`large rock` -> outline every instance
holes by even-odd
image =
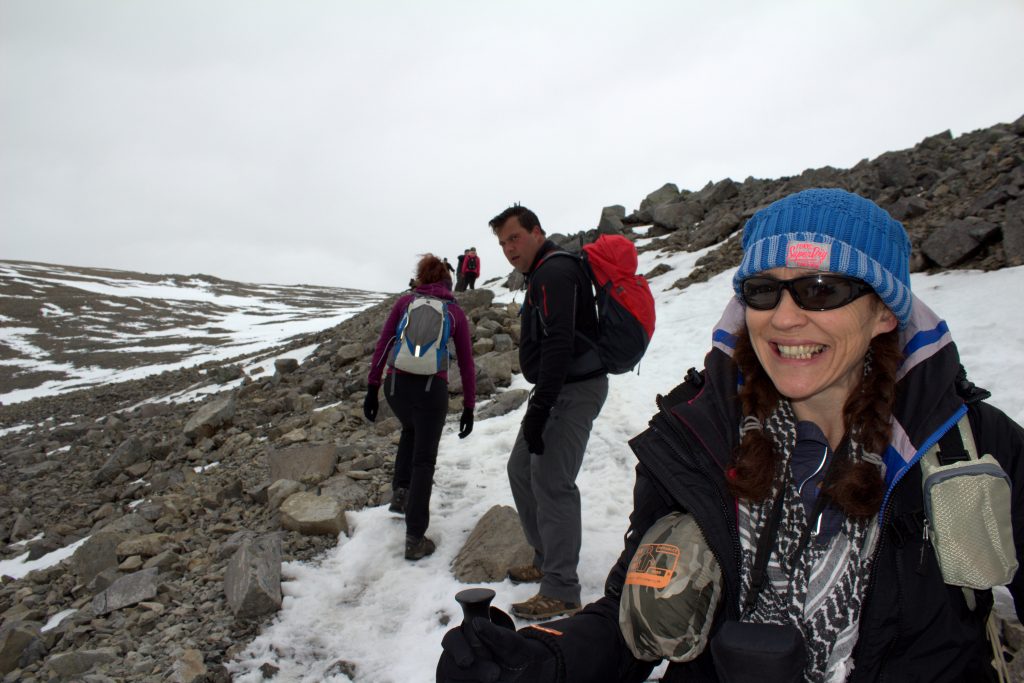
[[[704,217],[705,209],[698,201],[686,201],[667,205],[656,208],[653,213],[653,221],[656,226],[672,231],[691,228]]]
[[[171,538],[165,534],[159,533],[152,533],[126,539],[119,544],[116,549],[116,554],[120,557],[126,557],[134,555],[138,555],[144,557],[152,557],[158,555],[166,549],[172,542]]]
[[[335,499],[344,510],[357,510],[365,507],[369,499],[369,494],[366,486],[353,480],[344,474],[338,474],[323,482],[321,486],[321,494]]]
[[[648,216],[647,220],[650,220],[649,216],[655,207],[675,202],[679,199],[680,193],[678,186],[673,183],[666,183],[665,185],[647,195],[641,202],[639,209],[641,213],[647,212]]]
[[[486,512],[473,530],[452,564],[453,572],[458,580],[465,583],[476,583],[500,581],[505,578],[510,567],[529,563],[533,561],[534,552],[527,542],[522,530],[516,511],[512,507],[496,505]]]
[[[106,483],[112,480],[124,470],[144,459],[146,454],[145,447],[141,440],[135,437],[130,437],[119,445],[108,459],[93,476],[93,483],[98,484]]]
[[[118,566],[117,547],[124,538],[122,534],[102,531],[87,538],[85,542],[76,549],[71,558],[71,568],[80,585],[86,585],[104,570]]]
[[[208,671],[201,651],[194,649],[185,649],[176,657],[173,669],[173,679],[175,683],[201,683],[207,680],[207,675]]]
[[[121,654],[117,647],[104,647],[102,648],[57,653],[47,659],[46,663],[62,680],[68,680],[87,672],[95,666],[121,660]]]
[[[477,412],[476,419],[481,420],[506,414],[515,410],[525,403],[529,395],[529,391],[524,389],[512,389],[496,394],[492,401]]]
[[[1003,235],[1003,246],[1006,259],[1008,266],[1015,266],[1024,265],[1024,220],[1018,217],[1012,217],[1005,222],[1002,229]]]
[[[229,561],[224,573],[224,588],[228,604],[236,618],[245,619],[257,617],[277,611],[280,607],[282,599],[281,588],[281,540],[278,534],[270,534],[254,539],[245,539]]]
[[[477,367],[481,373],[493,380],[496,386],[507,386],[510,384],[512,375],[512,354],[515,352],[494,352],[488,353],[475,359]]]
[[[332,443],[302,443],[279,449],[268,449],[267,456],[270,472],[270,482],[285,479],[310,484],[316,484],[333,475],[338,460],[337,447]]]
[[[38,623],[23,621],[12,621],[4,623],[0,631],[0,674],[6,674],[17,668],[22,667],[28,664],[25,655],[33,651],[36,643],[40,641],[40,627]]]
[[[982,221],[954,220],[931,233],[921,246],[922,252],[930,259],[940,266],[945,268],[958,264],[971,256],[999,230],[997,225]]]
[[[236,409],[236,400],[233,394],[217,397],[202,406],[189,418],[184,427],[183,432],[186,438],[193,440],[210,437],[223,427],[230,425],[234,417]]]
[[[267,489],[267,503],[271,510],[276,510],[290,496],[303,490],[303,485],[298,482],[288,479],[279,479],[271,484]]]
[[[467,290],[463,292],[459,292],[455,294],[457,300],[460,306],[468,315],[473,309],[482,308],[489,308],[494,298],[494,293],[489,289],[482,289]]]
[[[306,535],[330,535],[335,536],[343,532],[347,534],[348,529],[343,506],[331,495],[318,495],[313,492],[299,492],[291,496],[282,503],[280,510],[282,527]]]
[[[154,567],[146,569],[121,577],[105,590],[93,598],[92,605],[93,612],[98,616],[154,598],[157,594],[159,568]]]
[[[619,205],[603,207],[597,228],[598,234],[621,234],[623,231],[623,225],[622,221],[625,216],[625,208]]]

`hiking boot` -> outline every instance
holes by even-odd
[[[524,602],[511,604],[512,613],[521,618],[528,620],[539,620],[548,619],[559,616],[570,616],[576,613],[581,607],[578,603],[567,602],[538,593]]]
[[[507,575],[511,582],[515,584],[540,582],[544,575],[543,571],[532,564],[520,565],[509,568]]]
[[[404,515],[406,511],[406,503],[409,489],[400,487],[393,490],[391,503],[388,508],[390,512],[402,515]]]
[[[419,560],[430,555],[435,551],[436,547],[435,543],[430,539],[424,536],[417,538],[406,535],[405,550],[405,559],[415,561]]]

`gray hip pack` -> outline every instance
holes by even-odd
[[[1011,483],[1008,476],[992,455],[986,454],[979,456],[966,413],[921,459],[926,532],[930,537],[944,581],[948,584],[982,590],[1010,583],[1018,567],[1013,537],[1011,513]]]

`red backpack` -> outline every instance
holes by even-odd
[[[594,242],[583,246],[583,254],[577,255],[563,251],[550,251],[538,265],[551,256],[562,254],[578,259],[594,286],[598,320],[598,338],[595,345],[604,367],[612,374],[622,374],[635,368],[643,356],[654,333],[656,316],[654,298],[646,279],[636,273],[638,262],[637,252],[633,243],[622,235],[602,235]]]

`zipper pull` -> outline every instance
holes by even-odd
[[[920,575],[924,574],[925,553],[932,546],[930,538],[930,523],[926,514],[923,521],[922,540],[923,542],[918,566],[916,573]]]

